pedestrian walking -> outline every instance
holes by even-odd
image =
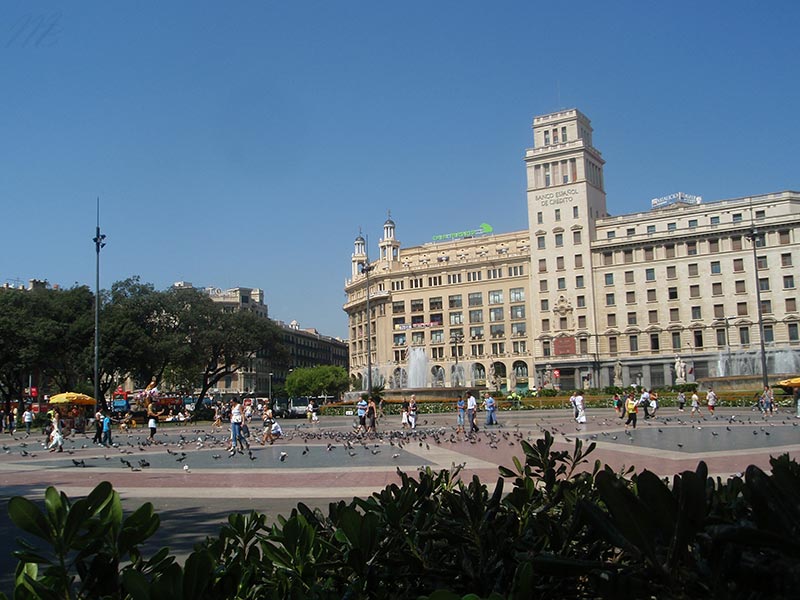
[[[659,407],[658,393],[652,390],[650,392],[649,410],[650,408],[650,418],[655,418]]]
[[[263,430],[261,443],[265,445],[268,441],[271,446],[274,440],[272,433],[272,426],[275,421],[271,407],[268,405],[264,405],[262,412],[262,416]]]
[[[101,442],[103,446],[109,447],[113,445],[112,436],[112,420],[109,414],[105,411],[101,413],[102,415],[102,437]]]
[[[375,434],[376,430],[377,406],[373,397],[369,397],[368,404],[365,418],[366,426],[366,432]]]
[[[241,432],[244,417],[241,405],[235,396],[231,401],[230,425],[231,437],[229,450],[232,456],[238,451],[242,454],[245,442]]]
[[[362,396],[356,406],[357,410],[357,422],[358,424],[356,428],[358,432],[362,431],[366,431],[366,415],[367,409],[369,404],[367,399],[367,395],[365,392]]]
[[[586,424],[585,405],[585,400],[583,396],[580,392],[576,391],[575,394],[575,406],[577,411],[577,415],[575,419],[578,424]]]
[[[409,402],[408,411],[408,419],[409,425],[412,430],[416,428],[417,416],[417,408],[416,397],[412,394]]]
[[[649,411],[651,396],[649,391],[642,387],[641,394],[639,400],[639,407],[644,408],[644,418],[649,419],[651,415],[650,415]]]
[[[54,409],[52,414],[50,440],[48,447],[49,452],[63,452],[63,420],[62,422],[59,409]]]
[[[155,440],[159,419],[164,414],[164,409],[158,410],[158,406],[152,401],[147,404],[147,413],[149,433],[148,441],[151,443],[157,443]]]
[[[408,415],[409,401],[404,397],[402,402],[401,409],[401,426],[404,430],[409,424]]]
[[[470,433],[474,433],[480,431],[475,421],[478,407],[477,402],[472,392],[467,392],[467,415],[469,420],[470,428]]]
[[[615,411],[617,417],[621,419],[624,414],[624,403],[619,394],[615,393],[612,400]]]
[[[25,438],[30,436],[31,427],[33,422],[33,416],[32,407],[29,405],[27,405],[26,409],[23,413],[23,422],[26,432]]]
[[[493,425],[497,425],[496,412],[496,408],[497,408],[495,399],[487,392],[484,398],[483,406],[486,411],[486,416],[485,425],[488,426]]]
[[[774,400],[773,393],[769,385],[764,387],[764,391],[761,396],[762,411],[765,417],[768,414],[772,414],[774,410]]]
[[[678,409],[680,412],[684,412],[684,409],[686,401],[686,397],[684,392],[680,390],[677,397]]]
[[[630,393],[626,401],[626,405],[627,419],[625,423],[626,430],[630,424],[634,430],[636,428],[638,411],[638,407],[639,403],[633,393]]]
[[[693,391],[691,398],[691,416],[693,416],[696,412],[699,418],[700,415],[699,398],[696,391]]]
[[[715,407],[718,399],[716,393],[710,387],[706,397],[706,401],[707,405],[710,415],[713,415],[715,411]]]
[[[573,391],[569,397],[569,401],[571,408],[573,412],[573,418],[577,419],[578,413],[577,407],[575,402],[576,392]]]
[[[464,434],[465,432],[464,425],[465,427],[466,407],[466,401],[463,397],[459,397],[456,403],[457,421],[456,434],[460,433]]]

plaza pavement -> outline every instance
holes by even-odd
[[[43,448],[41,431],[25,439],[23,434],[1,435],[0,470],[0,535],[9,541],[21,534],[8,520],[7,501],[18,494],[39,502],[51,484],[71,497],[84,496],[101,481],[111,481],[129,512],[148,500],[153,503],[163,523],[146,550],[167,546],[179,557],[187,556],[195,543],[216,534],[229,513],[253,510],[266,513],[271,521],[279,514],[287,515],[299,501],[324,510],[329,502],[367,496],[399,480],[397,469],[413,474],[422,466],[437,470],[462,465],[461,478],[468,481],[475,473],[488,486],[498,480],[498,465],[513,467],[512,457],[525,458],[519,440],[536,441],[546,429],[553,433],[557,449],[572,450],[576,438],[598,445],[590,457],[617,470],[632,466],[666,476],[694,468],[704,459],[711,475],[724,477],[741,472],[752,463],[768,470],[770,457],[787,452],[796,459],[800,454],[800,419],[785,411],[766,419],[749,409],[719,408],[713,418],[704,410],[699,419],[670,407],[627,433],[612,409],[588,410],[586,425],[576,425],[569,410],[502,411],[498,414],[499,426],[483,427],[484,413],[478,413],[481,431],[471,439],[455,435],[455,414],[419,415],[416,431],[401,430],[396,414],[384,419],[375,438],[355,438],[352,417],[323,417],[318,424],[287,420],[282,421],[285,437],[269,447],[252,442],[251,451],[231,457],[225,450],[228,429],[212,429],[210,425],[160,424],[156,445],[144,444],[149,430],[140,428],[127,433],[114,432],[115,449],[92,446],[91,435],[76,434],[67,438],[63,453],[49,453]],[[17,546],[12,542],[0,555],[0,590],[8,591],[15,562],[9,553]],[[253,434],[260,434],[260,427],[252,427]]]

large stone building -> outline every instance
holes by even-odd
[[[279,321],[273,321],[279,329],[281,341],[288,355],[286,365],[275,365],[265,356],[259,353],[248,361],[241,369],[219,381],[213,393],[225,396],[236,395],[268,396],[276,388],[284,385],[289,372],[295,368],[331,365],[348,368],[348,351],[347,344],[341,340],[320,334],[314,328],[302,329],[295,320],[289,324]],[[262,318],[269,318],[264,291],[258,288],[237,287],[224,290],[219,288],[207,287],[202,290],[225,312],[248,311]],[[178,282],[175,287],[192,287],[192,283]]]
[[[761,373],[761,340],[770,374],[800,372],[800,315],[797,308],[796,270],[800,256],[800,193],[791,191],[711,202],[684,193],[653,200],[650,210],[619,216],[607,215],[602,154],[593,146],[590,120],[577,110],[566,110],[533,119],[534,148],[526,150],[528,230],[495,235],[488,226],[444,236],[420,246],[403,248],[395,236],[396,224],[390,219],[385,222],[377,260],[368,260],[366,240],[360,235],[356,238],[344,308],[349,317],[351,374],[364,376],[370,363],[374,382],[391,387],[484,386],[521,391],[537,386],[604,387],[612,384],[658,386],[710,377]],[[370,342],[367,338],[367,280],[369,284]],[[422,379],[415,374],[420,363],[424,367]]]

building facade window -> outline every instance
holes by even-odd
[[[656,352],[660,351],[660,335],[657,333],[650,333],[650,345],[652,352]]]
[[[694,342],[694,347],[697,349],[703,349],[703,330],[694,330],[693,334]]]
[[[745,345],[750,345],[750,330],[748,326],[743,326],[739,328],[739,334],[740,344]]]

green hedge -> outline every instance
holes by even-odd
[[[771,459],[771,474],[754,466],[726,481],[709,478],[705,463],[666,480],[648,471],[619,473],[588,460],[595,446],[576,441],[572,451],[554,450],[550,433],[532,444],[521,441],[522,458],[501,469],[497,481],[488,486],[476,478],[460,481],[458,468],[436,472],[426,469],[414,476],[397,471],[401,480],[367,498],[331,503],[326,513],[301,504],[270,527],[264,514],[232,514],[217,536],[199,544],[181,567],[165,548],[146,558],[140,547],[157,529],[160,521],[149,502],[125,517],[118,494],[107,481],[99,485],[85,498],[74,501],[48,487],[44,508],[20,496],[9,500],[11,521],[40,544],[23,543],[16,572],[14,598],[215,600],[220,599],[335,599],[475,598],[514,599],[593,598],[724,599],[796,598],[800,579],[800,502],[800,466],[786,455]]]

